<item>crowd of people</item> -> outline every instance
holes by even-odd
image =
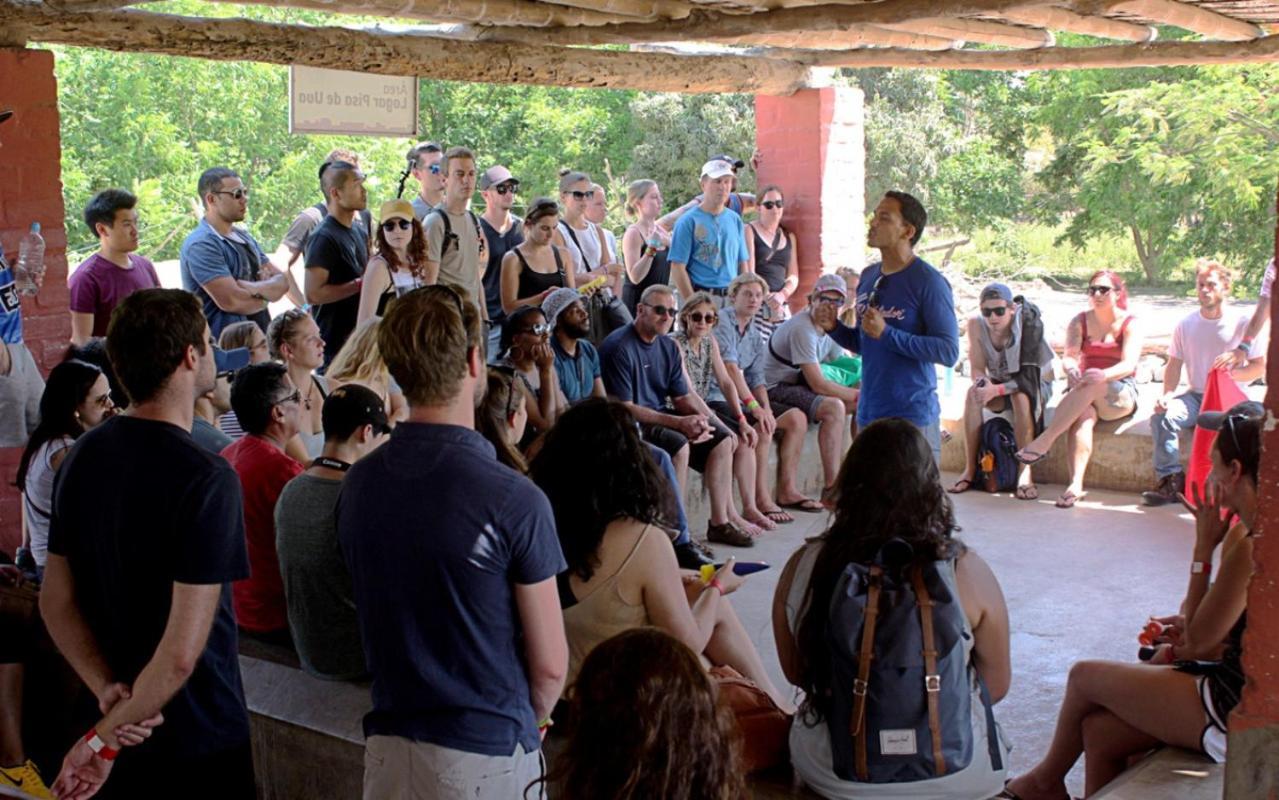
[[[334,150],[317,172],[324,202],[301,211],[272,255],[243,228],[250,191],[233,169],[209,168],[197,185],[204,216],[181,247],[182,289],[163,289],[138,249],[136,197],[113,188],[91,198],[84,215],[101,248],[71,275],[72,347],[65,362],[3,401],[9,437],[22,444],[23,548],[2,576],[39,585],[39,615],[0,649],[0,700],[17,715],[0,715],[0,781],[49,795],[21,743],[21,669],[32,640],[46,633],[92,696],[87,733],[74,740],[50,788],[60,798],[146,796],[158,784],[194,797],[252,797],[255,773],[237,654],[242,638],[293,652],[307,674],[333,681],[369,681],[364,797],[743,797],[745,771],[777,762],[762,738],[787,739],[794,771],[822,797],[966,797],[1064,798],[1064,774],[1086,752],[1089,793],[1112,779],[1129,755],[1164,740],[1224,758],[1224,723],[1240,689],[1239,645],[1254,520],[1260,428],[1255,407],[1198,416],[1198,400],[1211,369],[1245,382],[1262,369],[1261,322],[1222,315],[1230,274],[1213,263],[1198,272],[1200,310],[1177,328],[1160,403],[1152,503],[1182,498],[1176,432],[1194,423],[1219,428],[1207,490],[1195,494],[1197,534],[1190,589],[1150,666],[1084,662],[1073,670],[1051,752],[1006,787],[1008,749],[992,710],[1010,687],[1009,614],[992,568],[962,541],[939,469],[942,438],[936,369],[959,359],[960,333],[950,283],[915,252],[928,216],[916,197],[892,190],[875,207],[867,239],[881,259],[867,268],[823,275],[800,296],[797,241],[783,226],[784,189],[736,192],[741,160],[717,155],[702,166],[697,199],[665,216],[660,188],[650,179],[632,182],[624,206],[634,221],[619,238],[604,226],[605,190],[582,171],[564,171],[557,191],[514,211],[520,180],[501,164],[480,171],[472,150],[423,142],[407,156],[420,189],[411,200],[387,199],[373,218],[356,153]],[[1142,337],[1118,275],[1101,271],[1089,281],[1089,310],[1071,320],[1063,363],[1069,391],[1047,421],[1054,358],[1033,305],[998,283],[986,288],[966,331],[974,381],[963,420],[969,466],[948,492],[974,488],[982,426],[1007,416],[1017,437],[1017,498],[1038,497],[1031,470],[1061,435],[1070,437],[1072,480],[1057,505],[1081,499],[1094,422],[1132,414]],[[786,687],[776,686],[731,601],[746,579],[709,545],[744,548],[801,515],[827,511],[832,521],[785,564],[773,603],[773,630]],[[689,467],[702,473],[710,508],[705,533],[691,531],[685,505]],[[814,426],[823,482],[818,498],[801,491],[800,452]],[[23,370],[20,311],[7,311],[4,374]],[[563,724],[563,755],[547,770],[541,744],[555,722]],[[1221,668],[1193,679],[1174,663],[1211,657]],[[269,305],[288,297],[296,307],[270,317]],[[1220,545],[1221,576],[1206,582]],[[478,184],[484,211],[469,209]],[[1184,367],[1191,391],[1176,394]]]

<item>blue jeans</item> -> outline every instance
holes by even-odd
[[[941,459],[941,450],[942,449],[940,419],[935,417],[927,426],[919,426],[926,439],[933,454],[935,462],[940,469]]]
[[[487,350],[486,359],[488,364],[495,364],[499,359],[501,355],[499,350],[501,335],[501,324],[495,324],[488,333],[487,340]]]
[[[1164,413],[1151,415],[1151,428],[1154,441],[1153,460],[1156,477],[1161,478],[1183,472],[1180,459],[1179,442],[1179,431],[1195,427],[1203,397],[1202,393],[1191,391],[1173,398]]]
[[[673,543],[679,545],[689,542],[690,537],[684,501],[676,473],[670,455],[663,449],[653,444],[645,442],[650,453],[670,483],[678,534]]]

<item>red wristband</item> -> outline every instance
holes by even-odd
[[[713,578],[708,582],[708,586],[717,590],[722,597],[726,593],[722,585],[717,578]]]
[[[113,761],[117,756],[119,751],[108,746],[98,735],[95,729],[91,729],[84,738],[84,740],[88,747],[100,758],[107,761]]]

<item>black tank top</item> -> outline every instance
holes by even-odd
[[[791,256],[791,241],[785,230],[779,226],[775,234],[772,244],[765,242],[753,224],[751,228],[754,237],[755,251],[755,271],[768,285],[770,292],[780,291],[784,285]],[[781,248],[776,247],[780,242]]]
[[[1227,636],[1221,660],[1206,675],[1211,687],[1211,699],[1218,718],[1225,721],[1235,706],[1239,703],[1244,686],[1245,680],[1241,659],[1243,634],[1246,628],[1247,613],[1245,610]]]
[[[521,264],[517,292],[517,297],[523,298],[536,295],[548,289],[566,286],[565,270],[558,249],[552,247],[552,252],[556,263],[557,271],[553,273],[542,273],[534,271],[530,266],[520,248],[518,247],[510,252],[514,252]]]
[[[667,257],[667,249],[658,251],[653,258],[649,271],[642,281],[637,284],[632,282],[628,271],[623,288],[623,303],[631,313],[633,318],[636,314],[636,307],[645,289],[653,285],[670,285],[670,269]]]

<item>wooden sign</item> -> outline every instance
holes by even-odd
[[[418,136],[418,79],[414,77],[399,77],[294,65],[290,69],[289,91],[290,113],[290,134],[339,134],[414,137]]]

